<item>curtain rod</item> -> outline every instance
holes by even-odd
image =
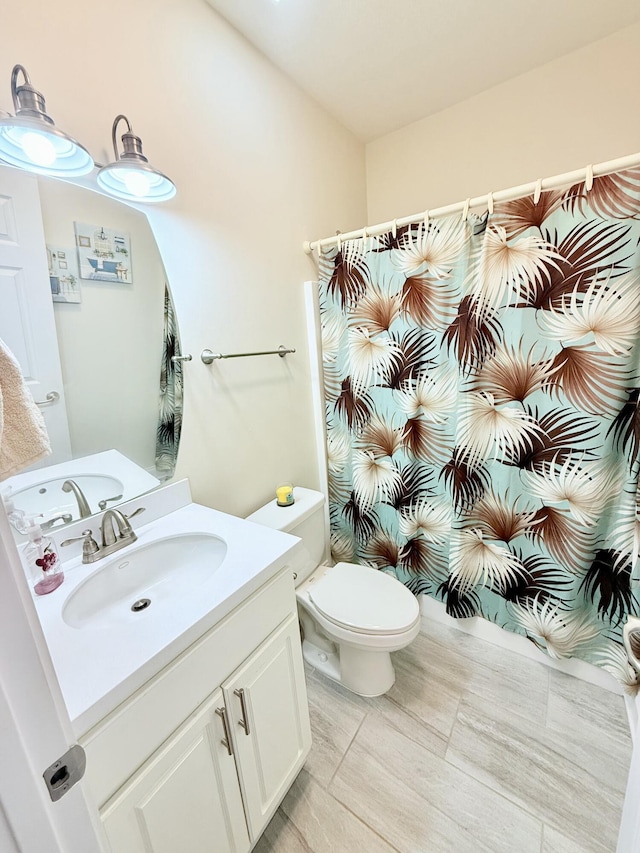
[[[375,236],[416,222],[464,211],[468,212],[469,208],[480,206],[488,206],[492,212],[493,202],[510,201],[534,193],[584,181],[590,182],[595,177],[640,165],[640,153],[638,153],[584,168],[499,191],[479,196],[449,205],[396,219],[311,242],[306,240],[303,244],[303,249],[309,255],[316,249],[322,249],[348,240]]]

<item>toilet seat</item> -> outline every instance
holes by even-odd
[[[419,618],[419,606],[416,598],[409,590],[394,578],[380,571],[352,563],[338,563],[326,571],[322,578],[308,587],[308,597],[318,612],[335,625],[346,628],[357,633],[376,635],[390,635],[403,633],[413,626]]]

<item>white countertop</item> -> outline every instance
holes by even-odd
[[[95,475],[109,475],[122,481],[124,489],[123,502],[161,484],[160,481],[143,468],[118,451],[112,449],[59,463],[40,467],[17,474],[3,481],[2,488],[11,487],[16,491],[40,482],[44,480],[55,479],[63,476],[71,478],[76,474]]]
[[[108,627],[94,625],[75,629],[65,623],[61,614],[64,602],[83,580],[101,568],[102,561],[84,566],[78,556],[64,562],[65,581],[56,591],[44,596],[33,597],[76,736],[80,736],[106,715],[285,566],[301,542],[298,538],[195,504],[189,504],[144,525],[134,526],[139,540],[104,560],[106,564],[115,558],[124,558],[135,549],[160,538],[187,533],[212,533],[226,541],[227,550],[223,563],[207,580],[185,593],[132,616],[131,620]]]
[[[160,481],[143,468],[118,451],[111,449],[60,463],[44,466],[17,474],[3,481],[0,485],[0,492],[9,488],[13,489],[16,508],[22,509],[19,492],[25,489],[61,478],[70,479],[80,476],[107,476],[118,480],[122,485],[122,498],[116,502],[110,502],[109,506],[114,507],[160,486]],[[71,494],[68,498],[70,505],[69,510],[77,521],[78,515],[75,499]],[[26,541],[26,537],[14,530],[14,537],[19,544]],[[89,502],[97,514],[97,502],[90,498]],[[115,495],[102,493],[100,499],[110,498]],[[59,526],[49,532],[56,533],[62,528]],[[47,519],[58,512],[47,513]]]

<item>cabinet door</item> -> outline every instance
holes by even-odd
[[[309,717],[297,617],[293,616],[272,634],[223,686],[225,702],[230,714],[237,763],[252,842],[258,837],[301,768],[311,745]]]
[[[222,693],[218,689],[140,769],[124,787],[102,808],[101,817],[113,853],[213,853],[245,853],[250,847],[234,759],[222,742],[225,737],[223,720],[215,711],[224,707]]]

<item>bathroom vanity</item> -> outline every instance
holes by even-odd
[[[299,546],[296,538],[189,503],[138,528],[138,541],[93,566],[82,565],[78,556],[64,565],[66,581],[57,591],[35,602],[74,726],[87,758],[85,785],[98,810],[111,853],[217,853],[250,851],[305,761],[311,741],[294,587],[289,561]],[[65,607],[93,583],[97,573],[117,567],[126,575],[136,571],[136,556],[150,546],[195,536],[214,536],[226,544],[223,560],[210,574],[180,589],[180,578],[167,581],[172,594],[163,598],[163,582],[143,590],[152,603],[145,612],[110,610],[112,622],[65,622]],[[132,503],[128,513],[144,502],[147,510],[165,489]],[[165,488],[173,501],[187,485],[176,484]]]

